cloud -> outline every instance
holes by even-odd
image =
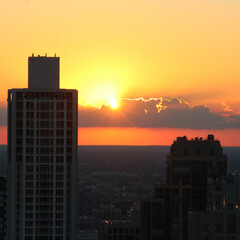
[[[122,98],[117,100],[118,104],[118,108],[114,109],[108,103],[98,107],[96,107],[90,103],[83,105],[79,105],[78,118],[78,123],[79,127],[129,127],[152,128],[178,128],[201,129],[224,129],[229,128],[236,129],[240,129],[240,115],[235,114],[230,108],[224,105],[225,111],[218,113],[211,112],[211,111],[207,106],[199,104],[200,105],[192,105],[185,101],[185,100],[174,97],[170,99],[156,98],[143,99],[145,98]],[[7,126],[7,111],[5,106],[0,106],[0,126]]]
[[[144,99],[140,98],[133,99],[127,98],[118,99],[119,108],[113,110],[109,105],[104,105],[100,108],[88,108],[81,106],[79,108],[79,126],[84,127],[134,127],[157,128],[165,127],[176,128],[207,129],[240,128],[240,117],[236,115],[230,115],[224,116],[224,114],[218,114],[211,112],[207,106],[203,105],[196,105],[192,106],[187,102],[181,99],[175,97],[171,99],[155,98]]]

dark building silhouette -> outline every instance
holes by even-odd
[[[186,240],[188,237],[188,223],[187,221],[188,211],[193,210],[203,210],[207,208],[207,182],[209,177],[215,178],[227,175],[227,158],[223,155],[223,151],[219,141],[214,139],[214,135],[208,135],[207,139],[198,138],[189,140],[185,137],[178,137],[171,146],[170,153],[167,157],[167,180],[166,184],[158,184],[154,186],[154,193],[153,197],[143,198],[141,202],[141,220],[142,240]]]
[[[75,240],[76,236],[76,182],[77,160],[77,90],[59,89],[59,57],[33,57],[28,58],[29,69],[28,84],[28,89],[12,89],[8,91],[8,208],[8,217],[7,240]]]
[[[207,196],[208,200],[208,206],[207,210],[201,211],[190,211],[188,214],[188,240],[203,240],[207,239],[218,240],[220,239],[225,240],[236,240],[240,239],[240,207],[240,175],[228,175],[221,178],[213,179],[209,178],[208,183],[208,192]]]
[[[1,240],[5,240],[6,238],[6,226],[7,222],[6,218],[7,202],[7,184],[6,177],[4,176],[0,176],[0,238]]]
[[[172,185],[189,185],[191,190],[191,209],[197,210],[201,210],[206,209],[207,205],[207,182],[208,178],[215,178],[227,175],[227,158],[223,155],[223,151],[219,141],[214,139],[214,135],[208,135],[208,138],[205,140],[196,138],[195,140],[189,140],[185,137],[177,139],[172,145],[170,149],[170,155],[167,156],[167,184]]]

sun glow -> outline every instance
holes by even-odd
[[[79,91],[79,103],[83,105],[87,102],[91,101],[91,103],[97,107],[101,107],[101,105],[108,104],[109,101],[122,97],[126,92],[128,88],[130,80],[132,77],[131,71],[128,68],[129,66],[122,65],[120,59],[117,63],[106,57],[99,58],[96,56],[97,59],[87,59],[85,63],[79,62],[73,71],[74,73],[72,79],[73,79],[72,86],[67,84],[62,87],[67,88],[77,88]],[[81,65],[81,71],[79,71],[79,65]],[[101,54],[105,57],[104,53]]]
[[[117,100],[112,100],[108,101],[108,104],[112,107],[110,108],[116,109],[118,106]]]
[[[117,95],[118,96],[119,95],[118,92],[115,87],[109,84],[101,84],[103,85],[98,85],[93,87],[90,89],[85,89],[85,91],[81,91],[81,93],[79,93],[80,98],[79,99],[79,104],[84,105],[91,105],[96,107],[100,107],[105,104],[113,107],[115,105],[116,107],[116,103],[114,104]],[[88,92],[88,96],[87,94]]]

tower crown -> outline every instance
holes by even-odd
[[[59,57],[54,57],[40,56],[39,54],[36,58],[33,54],[33,56],[28,58],[28,88],[31,89],[55,89],[53,90],[59,89]]]
[[[189,155],[193,156],[197,155],[208,156],[223,156],[223,150],[219,141],[214,139],[214,135],[208,135],[206,139],[201,138],[197,138],[188,140],[186,136],[180,137],[179,137],[175,140],[171,146],[170,153],[173,156],[184,156]]]

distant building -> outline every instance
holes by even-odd
[[[129,221],[105,221],[104,225],[103,238],[101,239],[106,240],[140,240],[140,228],[139,223],[137,223]]]
[[[95,230],[81,230],[83,231],[79,231],[78,236],[78,238],[76,239],[81,240],[96,240],[100,239],[98,237],[98,232]]]
[[[122,210],[120,208],[116,208],[116,207],[111,205],[109,206],[104,206],[102,205],[95,209],[93,209],[93,216],[95,219],[102,220],[122,220]]]
[[[72,240],[76,239],[76,183],[77,159],[77,90],[59,89],[59,57],[35,57],[33,56],[28,59],[28,89],[12,89],[8,91],[8,219],[7,240]]]
[[[215,178],[225,176],[227,172],[227,158],[223,154],[222,148],[219,141],[214,139],[214,135],[208,135],[207,139],[198,138],[189,140],[185,137],[178,137],[171,146],[170,153],[167,157],[167,184],[159,184],[154,187],[154,193],[153,197],[147,198],[143,198],[141,202],[141,220],[142,240],[186,240],[188,237],[188,224],[187,219],[189,210],[202,210],[207,209],[207,182],[209,177]]]
[[[6,217],[7,203],[7,184],[6,177],[4,176],[0,176],[0,238],[1,240],[5,240],[6,238],[6,227],[7,221]]]
[[[207,239],[216,240],[236,240],[240,239],[240,197],[240,175],[228,175],[228,176],[216,179],[217,180],[209,179],[208,188],[208,209],[200,212],[196,211],[192,211],[188,213],[188,226],[189,224],[188,232],[189,240],[203,240]]]

